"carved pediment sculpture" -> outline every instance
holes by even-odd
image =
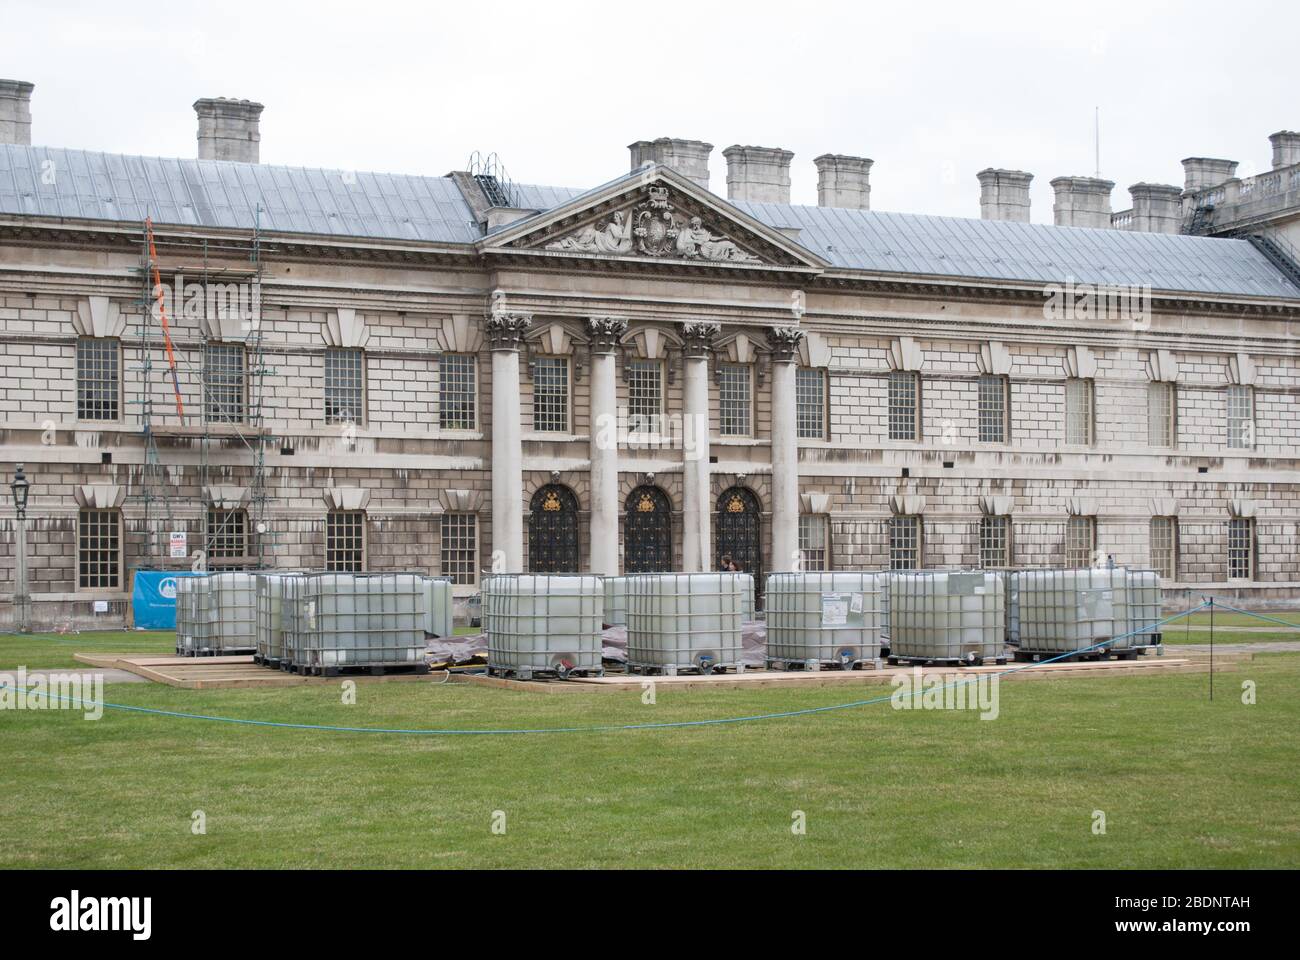
[[[732,241],[708,229],[700,216],[688,216],[675,209],[667,187],[654,185],[648,187],[647,198],[627,211],[615,211],[607,221],[585,226],[579,231],[546,244],[545,249],[556,251],[613,254],[639,254],[651,257],[668,257],[715,262],[759,263],[759,258],[742,249]]]

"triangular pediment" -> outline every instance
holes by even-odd
[[[618,180],[489,235],[482,243],[483,252],[519,253],[556,258],[578,257],[725,267],[819,271],[829,264],[779,231],[764,224],[665,167],[650,164]]]

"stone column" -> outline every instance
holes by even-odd
[[[492,383],[491,450],[493,573],[522,573],[523,505],[522,444],[521,436],[519,348],[524,334],[531,325],[531,317],[525,314],[503,313],[489,316],[484,327],[492,355]]]
[[[772,465],[772,547],[771,569],[775,571],[795,570],[798,546],[799,496],[798,463],[796,373],[799,344],[805,334],[794,327],[777,327],[768,331],[767,337],[772,353],[771,400],[772,407],[771,461]]]
[[[593,574],[618,576],[618,428],[615,355],[620,339],[627,329],[627,320],[611,317],[595,317],[588,320],[591,358],[591,424],[590,428],[591,492],[590,569]]]
[[[711,520],[709,382],[709,358],[714,340],[720,332],[720,324],[701,322],[683,324],[684,347],[683,395],[684,403],[683,441],[684,453],[683,476],[683,572],[699,572],[712,570],[715,566],[711,553]]]

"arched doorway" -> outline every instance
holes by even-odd
[[[529,571],[533,573],[570,573],[579,571],[578,505],[576,497],[569,488],[558,484],[548,484],[537,491],[531,499],[529,533]]]
[[[628,497],[625,506],[624,541],[624,572],[628,574],[666,572],[672,571],[671,504],[665,492],[659,487],[644,485],[634,489]]]
[[[717,554],[714,564],[720,564],[721,557],[729,554],[743,572],[753,574],[756,584],[762,584],[760,530],[761,507],[755,494],[745,487],[732,487],[724,492],[719,499],[717,509]]]

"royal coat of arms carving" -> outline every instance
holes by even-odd
[[[587,226],[579,231],[546,244],[544,249],[557,251],[616,254],[639,253],[646,256],[739,263],[759,263],[759,258],[742,249],[732,241],[709,230],[699,216],[688,216],[674,209],[667,186],[652,185],[647,188],[647,198],[634,206],[630,212],[616,211],[607,222]]]

